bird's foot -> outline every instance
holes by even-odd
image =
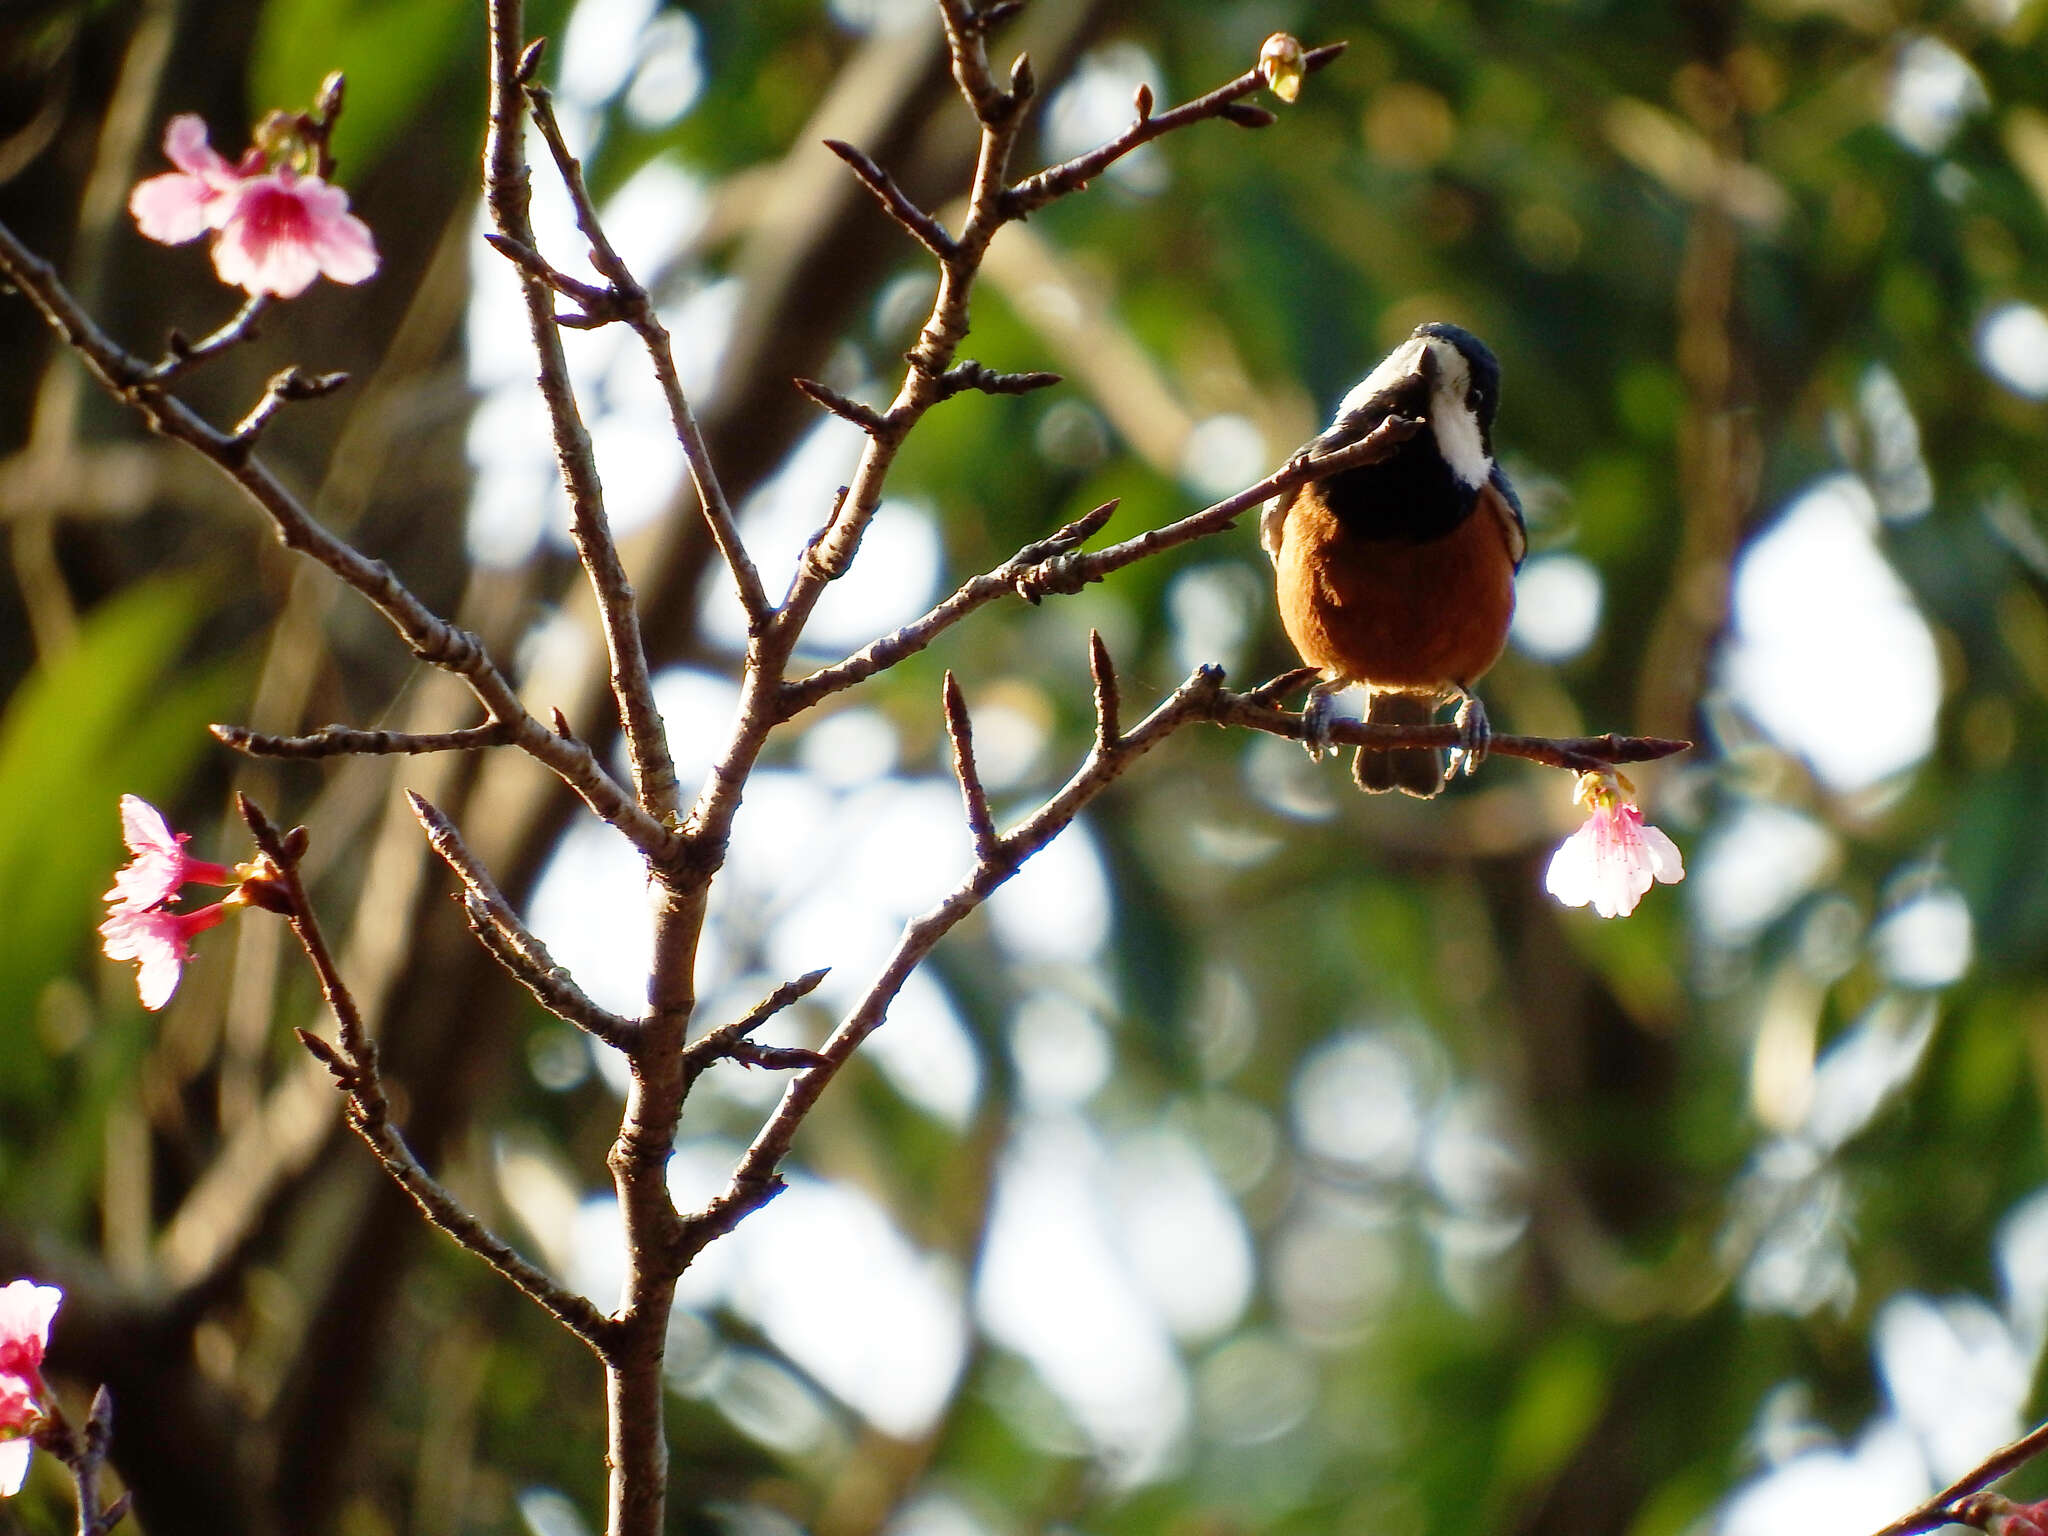
[[[1331,685],[1320,682],[1311,687],[1301,711],[1304,733],[1304,745],[1312,761],[1320,762],[1324,755],[1334,749],[1331,732],[1335,716],[1334,691]]]
[[[1446,776],[1455,777],[1461,773],[1469,777],[1490,752],[1493,733],[1486,710],[1479,698],[1461,687],[1458,691],[1460,701],[1453,723],[1461,734],[1459,743],[1451,750]]]

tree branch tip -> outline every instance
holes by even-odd
[[[1317,72],[1333,62],[1348,49],[1348,40],[1340,40],[1307,50],[1303,55],[1302,67],[1304,74]]]
[[[345,1060],[335,1046],[319,1035],[303,1027],[294,1027],[294,1034],[301,1046],[323,1064],[343,1088],[349,1087],[355,1076],[354,1070]]]
[[[1229,102],[1218,111],[1220,116],[1237,126],[1248,129],[1261,129],[1272,125],[1278,121],[1277,114],[1268,109],[1250,103],[1240,102]]]
[[[832,967],[825,966],[803,974],[788,985],[792,988],[792,1001],[806,996],[817,988],[829,975]]]
[[[1028,0],[997,0],[977,13],[974,20],[976,30],[984,34],[1023,11]]]
[[[543,59],[548,43],[546,36],[537,36],[523,49],[517,62],[513,77],[514,83],[523,88],[531,84]]]
[[[1149,120],[1153,114],[1154,96],[1149,84],[1140,82],[1134,90],[1133,104],[1136,117],[1141,122]]]
[[[882,413],[837,391],[819,381],[797,375],[792,380],[793,385],[809,399],[834,414],[853,423],[872,435],[881,432],[886,419]],[[840,496],[843,500],[846,488],[841,488]]]
[[[1011,105],[1012,111],[1030,101],[1036,94],[1035,70],[1031,63],[1028,52],[1019,52],[1011,67]]]
[[[260,847],[276,846],[280,841],[277,828],[260,806],[244,791],[238,789],[235,793],[235,804],[237,812]]]

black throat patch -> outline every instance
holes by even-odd
[[[1364,539],[1421,543],[1447,536],[1471,514],[1478,501],[1478,490],[1459,481],[1439,450],[1433,429],[1418,433],[1382,462],[1347,470],[1317,483],[1323,501],[1348,534]]]

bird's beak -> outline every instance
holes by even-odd
[[[1438,377],[1438,365],[1434,348],[1425,342],[1416,361],[1413,377],[1421,381],[1425,393],[1433,389]]]

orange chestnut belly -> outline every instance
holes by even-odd
[[[1378,690],[1440,695],[1476,682],[1496,660],[1504,645],[1514,605],[1514,562],[1505,528],[1484,500],[1454,530],[1440,538],[1421,542],[1367,539],[1348,534],[1311,485],[1288,511],[1276,567],[1279,606],[1284,629],[1305,661],[1333,680],[1366,684]]]

